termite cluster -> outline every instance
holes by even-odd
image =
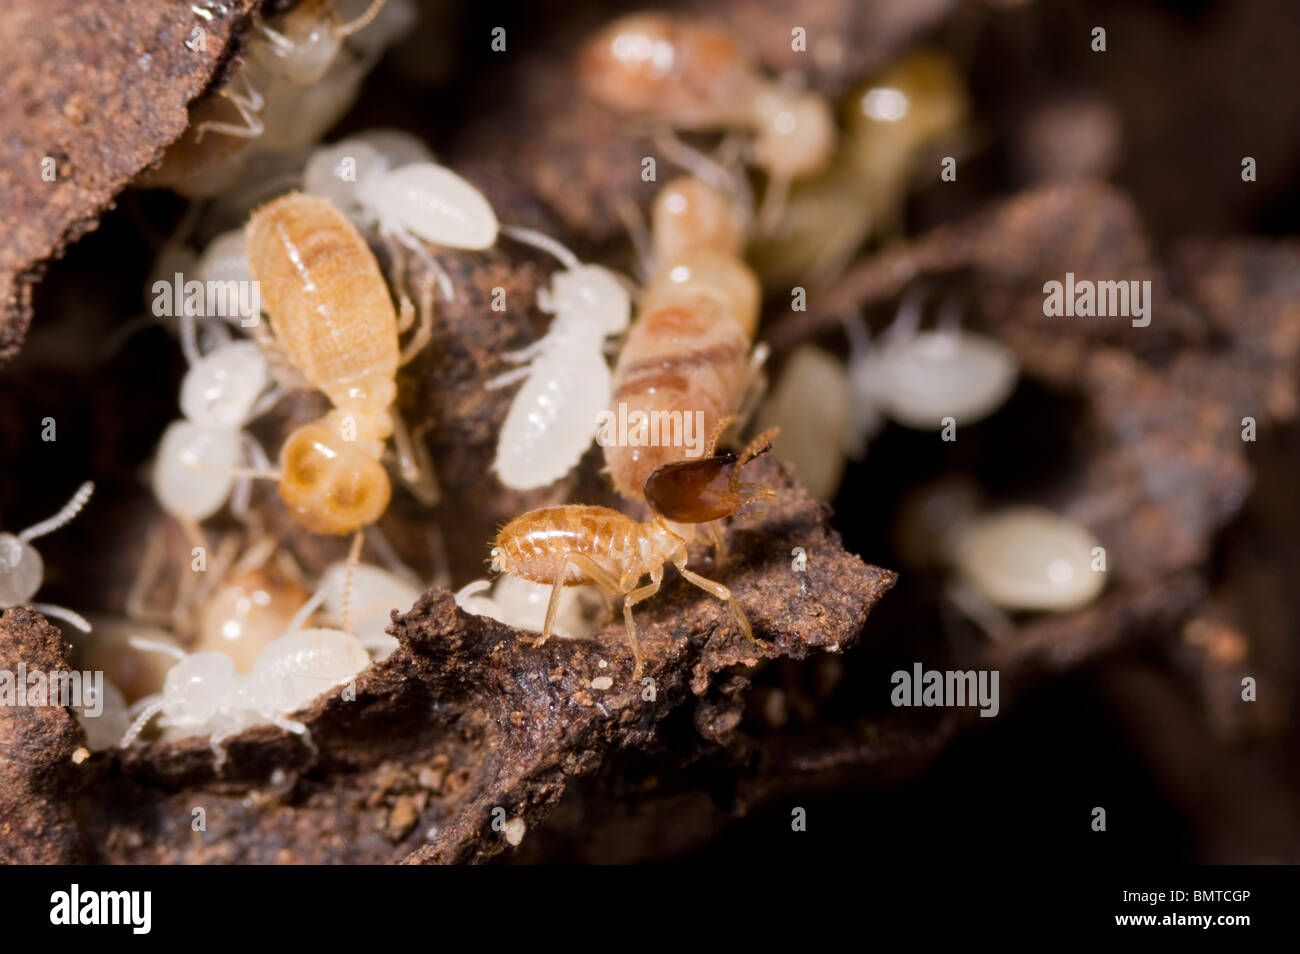
[[[96,747],[128,746],[144,733],[162,739],[207,736],[219,764],[230,735],[264,722],[311,739],[295,712],[397,649],[389,614],[410,609],[428,583],[400,560],[377,526],[398,491],[427,509],[443,497],[426,440],[401,414],[398,369],[438,346],[436,309],[464,293],[435,257],[439,249],[485,254],[510,245],[543,252],[557,264],[535,299],[550,328],[525,348],[499,355],[505,369],[483,383],[487,391],[515,388],[499,429],[491,477],[511,492],[561,486],[600,435],[601,415],[699,421],[702,453],[678,443],[600,440],[607,484],[629,511],[569,500],[530,510],[505,523],[482,552],[497,580],[477,579],[455,594],[461,608],[535,633],[534,645],[556,636],[585,638],[620,609],[628,651],[623,676],[639,682],[646,666],[632,610],[660,590],[667,567],[727,605],[731,623],[747,639],[762,637],[730,587],[689,567],[693,544],[714,550],[713,575],[727,574],[726,520],[754,512],[774,491],[744,479],[747,463],[770,450],[791,461],[815,497],[834,497],[847,455],[860,454],[885,421],[933,432],[993,415],[1016,387],[1017,363],[1008,348],[963,326],[958,308],[944,306],[928,331],[921,296],[906,297],[893,324],[873,338],[862,315],[845,315],[846,361],[810,345],[789,354],[769,394],[760,331],[764,294],[797,282],[824,286],[868,241],[898,234],[906,191],[934,143],[960,134],[969,110],[958,68],[939,52],[913,52],[846,96],[839,120],[830,98],[767,75],[725,26],[677,14],[643,13],[609,22],[574,49],[575,91],[636,129],[647,130],[685,173],[656,189],[646,224],[633,214],[628,223],[636,276],[580,258],[554,237],[504,222],[475,184],[436,160],[424,141],[397,130],[370,130],[324,145],[320,139],[351,104],[367,71],[415,15],[406,0],[376,0],[347,20],[331,0],[306,0],[276,18],[256,21],[246,50],[223,87],[192,106],[190,128],[137,183],[233,210],[244,222],[192,249],[184,229],[159,253],[158,274],[179,270],[207,285],[257,289],[213,307],[185,308],[172,325],[187,365],[176,418],[161,437],[147,473],[156,501],[195,550],[212,555],[202,574],[181,571],[170,606],[149,606],[148,594],[166,556],[153,546],[121,614],[86,621],[70,609],[32,604],[78,628],[81,657],[110,674],[107,707],[89,735]],[[965,513],[938,550],[963,589],[958,603],[1001,639],[1009,628],[1000,611],[1062,611],[1086,604],[1102,584],[1082,566],[1096,541],[1061,517],[1025,508],[982,516]],[[16,534],[0,534],[0,607],[29,602],[42,584],[42,561],[29,542],[71,520],[91,497],[87,483],[58,515]],[[314,578],[300,568],[253,500],[258,480],[273,483],[282,512],[304,532],[347,539],[347,557]],[[329,408],[268,449],[250,427],[294,391],[316,392]],[[677,134],[707,138],[712,148],[686,144]]]

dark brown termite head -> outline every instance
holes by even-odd
[[[728,452],[662,466],[651,474],[645,484],[645,497],[655,513],[674,523],[693,524],[705,523],[732,515],[752,503],[776,496],[770,489],[742,482],[741,475],[744,466],[753,458],[769,451],[778,429],[772,429],[759,435],[738,455]]]

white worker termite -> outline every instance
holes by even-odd
[[[489,381],[486,387],[496,389],[523,379],[525,383],[514,398],[500,432],[493,469],[506,487],[521,490],[545,486],[565,476],[579,461],[596,434],[599,415],[609,407],[612,375],[604,354],[606,339],[626,331],[630,320],[631,302],[627,289],[611,271],[595,265],[584,265],[562,244],[530,230],[505,227],[507,235],[551,252],[566,268],[553,274],[550,287],[538,290],[538,307],[555,315],[545,335],[527,347],[503,355],[504,360],[522,365]]]
[[[199,524],[223,507],[240,481],[232,507],[238,515],[247,511],[248,479],[237,475],[245,462],[255,468],[269,469],[270,463],[260,445],[242,428],[270,406],[267,401],[259,401],[270,380],[268,365],[259,345],[249,340],[227,341],[206,354],[200,354],[194,334],[194,316],[185,315],[182,322],[182,347],[190,366],[181,384],[180,403],[183,417],[169,425],[160,442],[152,473],[153,490],[161,506],[178,520],[196,547],[206,545]],[[280,395],[272,390],[265,395],[271,402]]]
[[[953,571],[945,593],[987,635],[998,641],[1007,639],[1017,630],[1007,613],[1065,613],[1080,609],[1095,601],[1106,585],[1104,550],[1096,539],[1083,525],[1037,505],[1015,505],[977,513],[977,494],[964,482],[943,481],[911,493],[899,510],[899,547],[908,563]]]
[[[456,604],[465,612],[488,617],[515,628],[538,633],[542,632],[552,589],[551,584],[543,584],[503,574],[494,582],[481,578],[467,584],[455,593]],[[563,638],[584,638],[594,629],[593,607],[599,604],[590,586],[573,586],[562,589],[554,627],[555,634]]]
[[[0,610],[28,604],[42,614],[63,620],[85,632],[90,632],[90,624],[79,614],[65,607],[32,601],[44,581],[44,562],[30,542],[59,529],[75,518],[90,498],[94,490],[94,482],[87,481],[81,485],[70,500],[53,516],[14,534],[0,531]]]
[[[867,440],[879,413],[909,428],[940,431],[949,417],[959,426],[974,423],[997,411],[1015,388],[1019,366],[1012,351],[993,339],[961,328],[955,311],[949,306],[940,317],[937,330],[921,330],[922,302],[917,294],[905,298],[895,319],[875,343],[871,341],[863,322],[856,316],[845,323],[850,342],[849,371],[859,409],[858,416]]]
[[[427,160],[398,164],[416,153],[409,145],[397,148],[391,140],[376,143],[362,139],[350,139],[316,151],[302,174],[304,191],[330,200],[341,211],[360,226],[376,225],[381,235],[399,242],[417,254],[438,277],[445,298],[454,297],[449,278],[421,243],[463,250],[483,250],[495,245],[499,227],[494,210],[478,189],[448,168]]]
[[[300,736],[310,745],[309,729],[302,723],[288,718],[324,692],[350,681],[371,662],[357,638],[339,630],[315,628],[288,632],[262,649],[248,675],[237,673],[232,657],[222,652],[187,653],[172,646],[139,639],[131,641],[134,648],[167,653],[177,660],[167,674],[162,693],[139,700],[131,709],[134,720],[121,739],[120,746],[126,749],[156,715],[166,740],[208,734],[218,771],[226,760],[224,740],[250,726],[269,723]]]

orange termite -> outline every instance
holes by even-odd
[[[618,358],[612,380],[611,415],[618,419],[656,421],[683,421],[683,415],[697,415],[702,424],[697,433],[708,433],[739,404],[753,384],[761,356],[751,360],[750,347],[758,322],[760,291],[758,279],[739,257],[744,230],[725,194],[697,179],[689,178],[668,183],[656,199],[652,214],[652,240],[658,268],[640,296],[639,311]],[[648,476],[659,467],[685,459],[688,449],[682,442],[603,441],[606,465],[616,490],[630,499],[641,499]]]
[[[688,548],[701,524],[708,524],[714,545],[722,541],[714,523],[759,500],[773,498],[773,491],[740,481],[742,468],[754,457],[771,449],[772,430],[756,437],[740,455],[712,453],[717,433],[710,442],[710,456],[659,467],[646,482],[644,493],[655,515],[641,523],[615,510],[600,506],[578,505],[553,506],[530,511],[508,523],[498,534],[491,552],[492,570],[553,586],[541,635],[531,644],[540,645],[550,638],[563,586],[595,584],[611,595],[623,597],[623,611],[628,641],[635,660],[633,680],[640,679],[643,663],[631,607],[660,590],[665,564],[672,563],[685,579],[728,604],[746,637],[753,638],[748,618],[727,587],[687,569]],[[651,582],[638,585],[647,573]]]
[[[299,523],[313,532],[338,535],[356,532],[379,519],[388,505],[392,488],[381,460],[386,439],[395,433],[403,459],[409,458],[410,439],[400,418],[391,408],[397,393],[395,371],[414,352],[399,354],[398,336],[413,320],[411,303],[404,298],[400,323],[376,259],[354,226],[326,199],[291,193],[255,211],[245,229],[248,261],[274,334],[273,342],[303,377],[327,396],[335,408],[319,420],[299,427],[286,441],[280,454],[279,493]],[[411,343],[417,349],[425,339],[418,334]]]

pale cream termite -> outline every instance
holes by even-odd
[[[958,70],[944,54],[927,50],[910,54],[847,96],[844,109],[846,130],[831,166],[820,174],[794,183],[777,226],[756,237],[748,255],[769,289],[822,286],[842,270],[856,250],[870,237],[897,233],[909,184],[918,177],[917,160],[937,143],[960,132],[969,110],[966,90]],[[938,182],[941,168],[938,155],[926,177]]]
[[[256,210],[244,231],[252,276],[259,282],[274,341],[304,378],[328,397],[335,408],[319,420],[299,427],[286,441],[280,453],[279,494],[298,521],[310,531],[327,534],[352,534],[375,522],[385,511],[392,491],[381,460],[386,439],[396,434],[401,455],[409,458],[409,434],[391,407],[396,397],[396,371],[405,357],[399,351],[399,333],[414,320],[409,302],[404,302],[401,324],[374,256],[356,229],[328,200],[292,193]]]
[[[687,569],[688,545],[695,540],[698,525],[711,525],[759,500],[772,498],[772,491],[741,482],[741,470],[750,459],[771,449],[771,432],[756,437],[739,456],[728,453],[704,458],[670,464],[652,473],[643,492],[655,515],[641,523],[609,507],[570,505],[540,508],[515,518],[498,532],[491,554],[493,570],[538,583],[550,583],[552,589],[542,630],[534,645],[542,645],[552,634],[564,587],[593,583],[611,596],[621,597],[627,637],[634,659],[633,680],[639,679],[644,665],[631,608],[660,590],[665,564],[672,563],[683,578],[727,603],[746,637],[752,638],[752,629],[745,613],[728,588]],[[715,545],[721,542],[716,531],[710,538]],[[640,580],[648,574],[651,582],[641,587]]]
[[[253,150],[290,151],[311,146],[345,113],[384,46],[409,26],[415,14],[408,0],[373,0],[358,17],[344,24],[333,0],[305,0],[271,21],[256,17],[246,55],[217,92],[200,98],[190,108],[189,124],[184,134],[166,150],[159,165],[137,177],[136,184],[148,188],[169,188],[192,199],[219,196],[240,181]],[[355,54],[344,49],[343,40],[356,36],[359,49]],[[378,17],[384,21],[367,30]]]

